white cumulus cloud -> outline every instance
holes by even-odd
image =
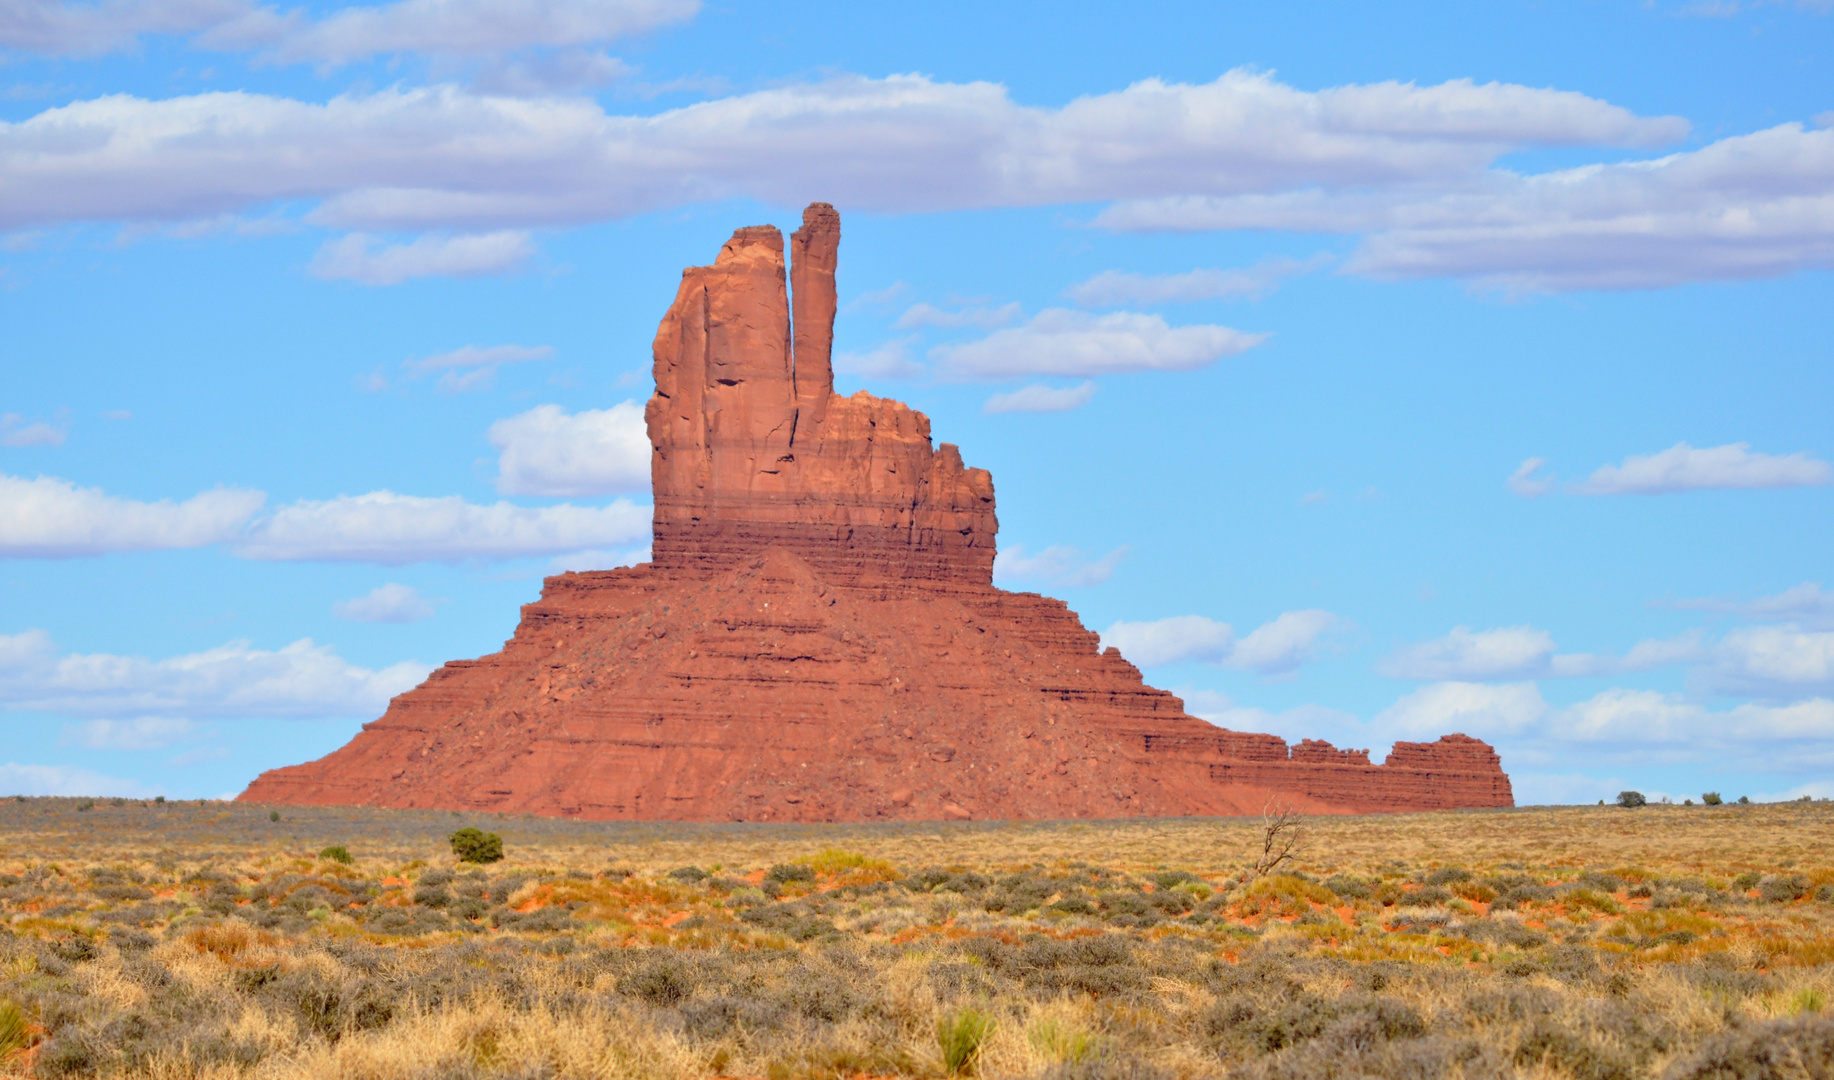
[[[146,718],[247,717],[350,717],[379,715],[391,697],[422,682],[430,668],[409,660],[375,671],[348,664],[331,649],[304,638],[278,650],[260,650],[241,640],[210,650],[162,659],[104,654],[58,654],[42,630],[0,637],[0,690],[0,707],[97,719],[142,720]],[[128,728],[97,729],[115,732],[134,730]]]
[[[1015,391],[990,395],[983,405],[983,413],[996,414],[1012,412],[1058,412],[1074,410],[1088,403],[1094,395],[1095,383],[1088,381],[1076,386],[1061,388],[1039,385],[1030,385]]]
[[[1159,315],[1124,312],[1097,315],[1065,309],[1046,309],[1024,325],[996,331],[982,340],[959,345],[939,345],[929,352],[943,373],[953,378],[992,379],[1043,375],[1077,377],[1147,371],[1180,371],[1200,368],[1258,345],[1270,334],[1246,333],[1218,325],[1169,326]]]
[[[372,623],[403,623],[420,621],[433,617],[435,612],[432,604],[411,587],[395,583],[387,583],[376,588],[366,595],[336,602],[333,606],[335,616],[350,621]]]
[[[1544,720],[1549,707],[1533,682],[1494,684],[1463,682],[1438,682],[1416,689],[1374,717],[1375,727],[1412,738],[1433,737],[1453,731],[1489,739],[1517,734]]]
[[[1739,489],[1820,486],[1834,482],[1834,467],[1803,452],[1786,455],[1771,455],[1751,451],[1747,442],[1697,449],[1683,442],[1657,454],[1627,457],[1621,465],[1602,467],[1575,490],[1590,495],[1658,494],[1707,489]]]
[[[519,558],[628,545],[649,535],[651,510],[620,499],[605,507],[555,506],[530,509],[505,502],[488,505],[472,504],[457,496],[434,498],[401,495],[386,490],[320,501],[303,500],[281,508],[249,527],[235,552],[250,559],[354,561],[396,565],[420,561]]]
[[[816,191],[840,206],[895,212],[1177,197],[1230,197],[1322,188],[1468,185],[1504,153],[1527,146],[1656,145],[1682,138],[1688,125],[1677,118],[1648,119],[1580,93],[1460,80],[1433,86],[1392,83],[1303,91],[1240,69],[1200,86],[1148,80],[1051,109],[1021,105],[994,83],[942,83],[916,74],[874,79],[846,75],[711,100],[649,116],[608,114],[590,98],[489,96],[449,86],[344,94],[319,103],[246,92],[220,92],[154,100],[116,94],[64,105],[0,126],[0,232],[71,221],[189,221],[289,200],[318,200],[314,222],[353,229],[477,231],[621,217],[684,204],[741,198],[795,205]],[[345,239],[320,255],[323,270],[359,280],[400,279],[362,240]],[[460,261],[473,272],[501,268],[521,250],[511,242],[487,258]],[[419,266],[431,257],[423,250],[398,261]]]
[[[1099,559],[1090,560],[1077,548],[1061,545],[1051,545],[1034,555],[1028,555],[1021,543],[997,550],[994,567],[994,579],[1002,584],[1035,580],[1054,587],[1086,587],[1101,584],[1109,579],[1125,554],[1126,546],[1115,549]]]
[[[459,497],[419,497],[380,491],[325,500],[302,500],[257,517],[266,497],[260,492],[221,488],[181,502],[127,500],[50,476],[29,480],[0,474],[0,558],[57,558],[228,544],[236,555],[250,559],[356,561],[396,565],[419,561],[545,557],[631,545],[648,539],[651,511],[621,498],[602,508],[561,504],[533,509],[504,502],[478,506]]]
[[[96,555],[112,552],[201,547],[234,539],[266,499],[261,492],[224,488],[202,493],[180,503],[167,500],[144,502],[119,498],[94,488],[79,488],[67,480],[42,476],[32,480],[0,474],[0,557],[55,558]]]
[[[1766,130],[1722,139],[1695,150],[1650,160],[1595,164],[1529,176],[1491,168],[1436,182],[1405,181],[1381,187],[1294,186],[1286,191],[1169,195],[1122,202],[1098,214],[1097,223],[1118,229],[1209,230],[1255,228],[1367,234],[1345,270],[1381,279],[1450,276],[1514,292],[1665,287],[1691,281],[1762,278],[1834,264],[1834,130],[1788,123]]]
[[[1711,651],[1698,677],[1705,688],[1714,692],[1777,699],[1795,698],[1813,692],[1834,693],[1834,631],[1814,631],[1786,625],[1738,627],[1726,633]]]
[[[353,233],[325,243],[314,256],[308,268],[314,276],[327,280],[348,280],[367,285],[395,285],[417,278],[436,276],[467,277],[501,274],[515,271],[535,253],[528,232],[505,230],[478,235],[425,235],[405,244],[375,246],[375,239],[364,233]]]
[[[1101,634],[1103,647],[1117,647],[1125,658],[1138,666],[1149,667],[1192,660],[1269,675],[1288,673],[1316,656],[1332,632],[1344,629],[1347,621],[1329,612],[1313,609],[1287,612],[1238,639],[1230,625],[1197,615],[1176,616],[1148,622],[1117,621]]]
[[[649,491],[651,449],[642,405],[630,400],[608,409],[567,414],[557,405],[544,405],[490,425],[488,440],[500,451],[497,490],[508,495],[576,496]]]

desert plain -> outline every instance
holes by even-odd
[[[1823,1077],[1834,1061],[1834,803],[1536,808],[1303,818],[1293,858],[1259,874],[1267,823],[1260,817],[1093,822],[702,825],[591,822],[431,811],[36,798],[0,803],[0,1075],[47,1077],[381,1078],[626,1077],[663,1080],[974,1076],[1162,1080],[1189,1077]],[[505,857],[485,865],[459,861],[447,838],[466,826],[500,835]]]

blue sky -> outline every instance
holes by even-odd
[[[843,214],[837,383],[911,402],[996,481],[1002,526],[999,582],[1058,595],[1194,712],[1223,725],[1373,748],[1461,729],[1497,744],[1523,802],[1595,801],[1628,787],[1665,795],[1834,796],[1834,315],[1834,6],[1822,2],[1172,5],[724,5],[685,0],[402,0],[374,6],[263,7],[257,0],[7,0],[0,8],[0,658],[0,790],[193,797],[234,793],[260,770],[329,752],[437,663],[497,649],[547,573],[644,558],[648,480],[637,412],[648,393],[649,342],[685,265],[708,263],[735,226],[794,223],[807,200],[832,200]]]

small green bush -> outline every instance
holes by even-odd
[[[937,1029],[938,1042],[947,1071],[954,1076],[973,1072],[977,1060],[994,1027],[993,1016],[982,1010],[970,1007],[958,1010],[939,1019]]]
[[[1622,791],[1617,798],[1617,806],[1625,808],[1639,808],[1647,805],[1647,799],[1642,793],[1635,791]]]
[[[276,810],[271,810],[269,816],[270,822],[278,822],[280,819],[280,813]]]
[[[1750,797],[1741,795],[1737,801],[1741,805],[1750,805]]]
[[[504,858],[502,837],[498,834],[484,832],[474,827],[464,827],[451,834],[449,840],[453,852],[461,861],[481,864],[499,861]]]
[[[1717,792],[1707,792],[1702,795],[1702,801],[1705,805],[1712,806],[1722,805],[1723,801],[1721,795]]]
[[[799,864],[777,864],[770,867],[766,873],[764,880],[780,884],[797,881],[813,882],[816,876],[815,871],[811,866]]]
[[[1788,903],[1808,895],[1812,887],[1808,880],[1798,875],[1775,875],[1762,878],[1757,884],[1759,895],[1762,900],[1773,903]]]
[[[346,865],[353,865],[355,861],[345,845],[331,845],[319,851],[319,858],[334,861]]]

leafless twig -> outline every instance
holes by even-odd
[[[1280,866],[1296,857],[1305,839],[1302,816],[1289,805],[1277,808],[1270,799],[1263,807],[1263,833],[1260,850],[1252,869],[1252,876],[1258,878],[1272,872]]]

